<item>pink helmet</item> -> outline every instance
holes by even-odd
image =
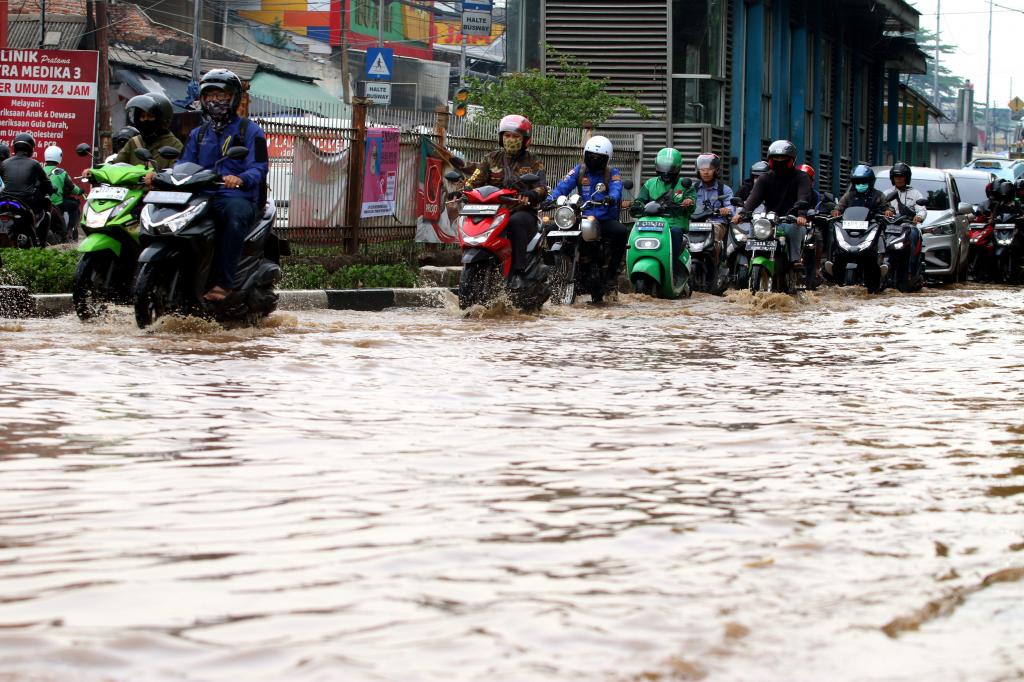
[[[532,131],[532,124],[526,117],[514,114],[503,116],[499,124],[499,143],[501,142],[503,134],[507,132],[517,133],[523,137],[523,149],[528,147]]]

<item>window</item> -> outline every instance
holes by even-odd
[[[674,123],[699,123],[724,126],[723,102],[725,67],[725,26],[728,8],[725,0],[673,0],[672,63],[673,67],[672,106]]]
[[[376,29],[378,20],[377,17],[378,0],[355,0],[354,15],[354,23],[366,29]]]

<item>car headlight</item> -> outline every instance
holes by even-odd
[[[660,248],[661,244],[660,240],[656,238],[639,238],[634,243],[635,248],[639,250],[655,250]]]
[[[554,212],[554,220],[557,227],[562,230],[569,229],[575,226],[576,220],[576,214],[574,209],[569,206],[561,206]]]
[[[176,233],[185,227],[191,220],[205,209],[207,203],[205,201],[192,206],[181,212],[174,214],[160,222],[153,222],[153,204],[148,204],[142,214],[142,223],[144,227],[158,234]]]
[[[759,240],[765,240],[774,236],[775,230],[773,225],[770,220],[763,218],[754,221],[752,226],[753,236]]]

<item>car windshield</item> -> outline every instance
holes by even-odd
[[[961,201],[976,205],[982,204],[986,200],[985,189],[989,181],[985,178],[963,177],[955,177],[960,195]]]
[[[949,210],[950,204],[946,184],[944,180],[923,179],[913,178],[911,185],[921,193],[928,201],[927,210]],[[876,182],[876,188],[884,193],[891,189],[892,185],[888,178],[883,176],[878,178]]]

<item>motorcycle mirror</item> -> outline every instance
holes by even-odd
[[[884,195],[884,199],[887,204],[896,198],[897,194],[896,190],[892,189]]]
[[[176,159],[180,157],[180,151],[174,147],[168,146],[163,146],[158,150],[158,154],[165,159],[172,160]]]
[[[249,152],[248,148],[243,146],[233,146],[227,150],[225,157],[234,160],[241,160],[247,157]]]
[[[608,186],[603,183],[598,183],[595,188],[595,193],[603,193],[607,192],[607,187]]]
[[[661,211],[661,205],[656,201],[649,201],[644,207],[644,211],[645,215],[654,216],[658,215]]]
[[[917,200],[916,204],[920,206],[927,206],[929,201],[925,198],[920,198],[922,199]]]
[[[799,201],[794,204],[794,210],[805,210],[809,208],[810,204],[806,201]]]
[[[81,143],[75,147],[75,152],[78,156],[82,156],[82,157],[91,155],[92,149],[91,145],[87,143]]]
[[[520,181],[527,184],[533,184],[539,181],[539,176],[532,173],[528,173],[519,177]]]
[[[445,173],[444,178],[450,182],[459,182],[462,178],[462,174],[457,171],[453,170]]]
[[[139,159],[143,161],[148,162],[152,160],[153,156],[149,150],[145,148],[139,148],[134,151],[134,155]]]
[[[562,195],[558,197],[556,201],[556,205],[559,206],[565,205],[568,200],[566,196]]]
[[[634,186],[634,183],[630,180],[626,180],[622,181],[622,187],[627,190],[631,190]]]
[[[448,162],[455,168],[461,170],[465,165],[465,160],[460,157],[456,156],[451,156]]]
[[[742,198],[734,196],[730,201],[731,206],[743,206],[745,202]]]
[[[681,179],[680,184],[685,188],[689,188],[691,187],[693,183],[691,179],[685,177]]]

